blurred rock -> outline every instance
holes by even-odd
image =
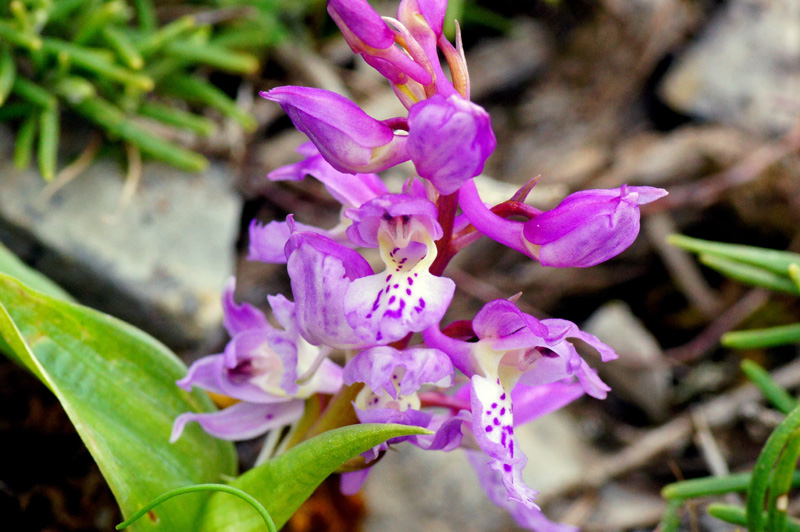
[[[529,81],[539,72],[551,55],[552,46],[548,32],[543,26],[529,18],[521,18],[514,21],[514,25],[508,35],[501,38],[483,41],[470,50],[467,57],[470,79],[470,96],[472,100],[480,100],[498,92],[512,90]]]
[[[599,493],[599,499],[591,516],[584,526],[584,530],[601,530],[606,531],[627,530],[639,527],[650,529],[659,521],[666,507],[666,501],[655,493],[651,494],[631,486],[615,482],[612,482],[602,488]]]
[[[669,105],[684,113],[753,130],[763,135],[779,135],[785,133],[800,117],[800,26],[800,4],[795,0],[733,0],[718,14],[698,41],[681,57],[668,73],[660,89],[663,97]]]
[[[630,307],[623,302],[615,301],[606,304],[598,309],[583,325],[583,330],[596,336],[615,350],[620,358],[607,364],[596,365],[601,375],[613,389],[615,393],[637,405],[655,420],[660,421],[666,419],[671,393],[671,369],[654,337],[632,313]]]
[[[644,132],[622,142],[617,149],[614,158],[614,164],[592,184],[600,188],[615,188],[625,183],[661,187],[671,184],[686,182],[727,168],[740,161],[743,156],[759,147],[752,136],[732,127],[713,125],[683,127],[666,134],[651,132]]]
[[[415,531],[438,532],[503,532],[520,529],[506,511],[493,505],[477,482],[477,478],[464,453],[458,450],[449,453],[425,451],[403,444],[396,452],[389,451],[369,476],[365,489],[368,511],[363,528],[364,532],[398,532]],[[569,415],[557,412],[515,429],[520,448],[528,455],[528,464],[522,476],[530,486],[544,494],[580,479],[594,455],[581,441],[579,429]],[[557,520],[559,516],[548,513],[549,518]]]
[[[116,316],[149,332],[175,349],[182,349],[198,344],[221,320],[220,293],[225,280],[233,271],[233,254],[241,210],[241,199],[230,189],[226,166],[214,164],[203,174],[187,174],[159,164],[145,164],[141,183],[129,205],[122,210],[118,205],[123,183],[118,166],[105,158],[95,162],[88,170],[58,192],[48,201],[43,194],[45,183],[35,170],[15,170],[6,147],[0,166],[3,182],[0,198],[0,239],[25,260],[60,284],[83,303]]]

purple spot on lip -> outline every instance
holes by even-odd
[[[510,464],[503,464],[503,468],[505,472],[511,472],[512,468]]]
[[[504,409],[506,408],[502,408],[500,411],[500,415],[502,416],[504,415],[506,410]]]
[[[492,403],[491,408],[493,409],[497,408],[498,404],[496,403]]]
[[[385,282],[387,282],[392,278],[392,274],[390,274],[386,277]]]
[[[269,420],[273,419],[273,414],[267,414],[266,419]]]
[[[496,426],[499,426],[500,424],[500,423],[499,419],[495,417],[493,420],[493,424]]]
[[[505,400],[506,398],[506,394],[504,393],[500,396],[500,400]]]
[[[412,293],[411,289],[406,289],[407,296],[408,295],[410,296]]]
[[[491,415],[491,411],[487,410],[486,413],[487,417],[489,415]]]
[[[485,429],[486,432],[489,433],[487,432],[492,432],[493,428],[492,426],[488,425],[487,425]]]
[[[399,288],[399,284],[395,284],[394,283],[393,288],[397,289]]]
[[[409,285],[413,285],[413,279],[410,277],[408,277],[406,278]]]
[[[419,305],[421,309],[424,309],[425,307],[425,303],[424,299],[420,298],[419,301]]]
[[[388,303],[389,305],[393,304],[396,299],[396,296],[391,296]]]

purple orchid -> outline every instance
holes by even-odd
[[[578,338],[598,350],[604,362],[616,358],[614,351],[595,337],[581,331],[573,324],[565,320],[539,320],[522,312],[508,300],[496,300],[486,304],[471,323],[478,340],[475,344],[447,337],[434,327],[423,332],[426,345],[440,349],[450,356],[455,366],[471,379],[470,390],[473,432],[480,447],[489,458],[490,468],[499,474],[511,500],[532,508],[535,493],[522,481],[521,472],[527,460],[515,443],[512,392],[519,383],[525,386],[541,386],[576,377],[587,394],[603,399],[609,389],[579,355],[567,338]]]
[[[330,165],[310,141],[298,147],[297,151],[305,157],[302,161],[282,167],[268,174],[269,180],[280,181],[284,180],[299,181],[309,175],[322,182],[330,194],[346,208],[360,207],[364,202],[389,192],[377,174],[352,174],[340,172]],[[253,220],[249,227],[249,248],[248,259],[269,263],[286,263],[285,245],[291,234],[290,223],[274,221],[263,225]],[[295,230],[319,233],[340,243],[347,244],[346,229],[351,222],[343,217],[336,227],[327,230],[293,221]]]
[[[664,190],[652,187],[629,187],[625,185],[617,189],[581,191],[568,196],[553,210],[536,214],[527,222],[510,221],[494,214],[481,200],[474,181],[467,181],[460,189],[459,201],[464,214],[478,231],[492,239],[540,261],[544,266],[561,267],[587,267],[595,265],[614,257],[629,247],[638,235],[640,215],[639,206],[654,201],[668,193]]]
[[[358,105],[335,93],[320,89],[287,86],[260,93],[262,97],[280,104],[298,130],[306,134],[326,160],[338,171],[350,173],[359,173],[380,171],[405,161],[409,158],[405,147],[406,135],[396,135],[390,127],[366,114]]]
[[[226,327],[232,338],[222,354],[207,356],[193,363],[185,377],[176,383],[188,391],[194,386],[239,401],[234,405],[214,413],[184,413],[175,420],[171,441],[177,441],[188,422],[197,421],[205,431],[219,438],[230,440],[249,439],[297,421],[304,411],[304,399],[315,393],[335,393],[342,385],[342,369],[326,357],[327,351],[312,347],[300,337],[295,322],[294,304],[281,296],[271,297],[270,304],[276,319],[283,329],[272,328],[261,311],[248,304],[237,305],[233,299],[235,284],[231,279],[222,295]]]
[[[419,332],[440,321],[450,303],[456,284],[450,279],[431,274],[429,269],[438,254],[435,241],[442,237],[442,230],[436,218],[436,208],[429,200],[407,195],[385,195],[366,203],[359,208],[347,211],[345,215],[353,220],[353,224],[348,230],[348,235],[355,244],[367,247],[379,247],[381,258],[387,268],[382,272],[355,280],[348,290],[345,301],[347,320],[363,340],[374,345],[400,340],[411,332]]]
[[[409,132],[407,146],[408,151],[419,175],[430,180],[441,194],[451,194],[457,191],[465,181],[482,173],[485,161],[496,148],[496,140],[492,129],[489,115],[483,108],[456,95],[446,98],[440,95],[436,95],[411,107],[408,118]]]

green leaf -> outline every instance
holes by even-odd
[[[0,243],[0,272],[15,278],[22,283],[35,290],[59,299],[67,301],[74,302],[73,298],[59,286],[48,278],[28,266],[7,248]]]
[[[681,235],[670,235],[667,240],[671,244],[693,252],[729,259],[729,260],[758,267],[781,276],[786,276],[789,266],[794,263],[800,263],[800,254],[758,247],[723,243],[702,240]]]
[[[744,526],[748,524],[746,517],[745,510],[741,507],[724,504],[715,503],[710,505],[707,510],[710,515],[716,518],[732,524]],[[793,520],[788,520],[786,524],[786,532],[800,532],[800,522]]]
[[[672,500],[681,500],[725,494],[733,492],[746,492],[753,474],[745,472],[732,474],[725,476],[706,477],[681,481],[669,484],[662,489],[662,497]],[[795,472],[792,477],[792,485],[800,488],[800,472]]]
[[[282,526],[325,478],[331,474],[344,462],[391,438],[415,434],[430,434],[427,430],[412,426],[384,424],[359,424],[340,428],[323,433],[291,449],[284,454],[242,475],[231,484],[256,498],[269,512],[278,528]],[[247,503],[225,495],[213,494],[209,500],[202,524],[198,529],[204,532],[262,532],[265,524]]]
[[[800,344],[800,323],[782,326],[778,326],[764,329],[758,329],[743,331],[736,331],[727,333],[722,336],[721,341],[722,345],[733,348],[742,349],[769,347],[794,344]]]
[[[233,445],[208,436],[197,426],[188,427],[182,438],[174,444],[168,442],[174,417],[185,411],[213,411],[211,401],[201,392],[187,393],[173,383],[185,375],[186,368],[168,349],[141,331],[105,314],[56,299],[32,290],[7,275],[0,274],[0,335],[14,352],[17,359],[34,373],[58,398],[103,473],[125,516],[129,516],[153,498],[177,487],[220,480],[235,473],[236,459]],[[194,494],[177,501],[169,501],[133,527],[137,531],[192,531],[208,495]]]

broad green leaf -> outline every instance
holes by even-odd
[[[211,401],[201,392],[188,393],[176,387],[174,382],[185,375],[186,368],[168,349],[144,333],[108,315],[36,292],[4,274],[0,274],[0,335],[13,350],[18,360],[32,371],[58,398],[103,473],[125,516],[130,515],[156,496],[177,487],[220,480],[236,473],[236,459],[233,445],[206,435],[197,425],[188,427],[182,438],[173,445],[168,442],[173,421],[182,411],[213,411]],[[193,494],[166,503],[134,525],[133,530],[175,532],[193,530],[207,495]]]
[[[54,297],[68,301],[74,301],[70,295],[60,287],[49,279],[35,270],[29,267],[0,242],[0,273],[4,273],[19,280],[24,284],[36,290]],[[17,358],[13,351],[4,340],[0,336],[0,351],[19,364],[24,366],[23,362]]]
[[[671,244],[693,252],[723,258],[761,268],[778,275],[787,276],[789,266],[794,263],[800,263],[800,254],[758,247],[707,241],[680,235],[670,235],[667,241]]]
[[[59,299],[67,301],[74,302],[74,300],[68,293],[55,283],[45,276],[28,266],[0,242],[0,272],[15,278],[27,286],[35,290]]]
[[[716,270],[726,276],[746,284],[763,287],[772,290],[800,296],[800,290],[788,276],[782,276],[768,270],[762,268],[713,255],[701,254],[698,259],[707,266]]]
[[[429,434],[427,430],[412,426],[379,424],[359,424],[340,428],[323,433],[291,449],[284,454],[246,473],[231,483],[257,499],[269,512],[278,529],[284,524],[321,482],[346,461],[391,438],[414,434]],[[264,532],[264,524],[260,517],[246,502],[223,494],[213,494],[208,503],[200,529],[204,532]]]
[[[785,345],[796,344],[800,344],[800,323],[789,325],[743,331],[735,331],[724,334],[720,340],[723,346],[741,349],[771,347]]]

